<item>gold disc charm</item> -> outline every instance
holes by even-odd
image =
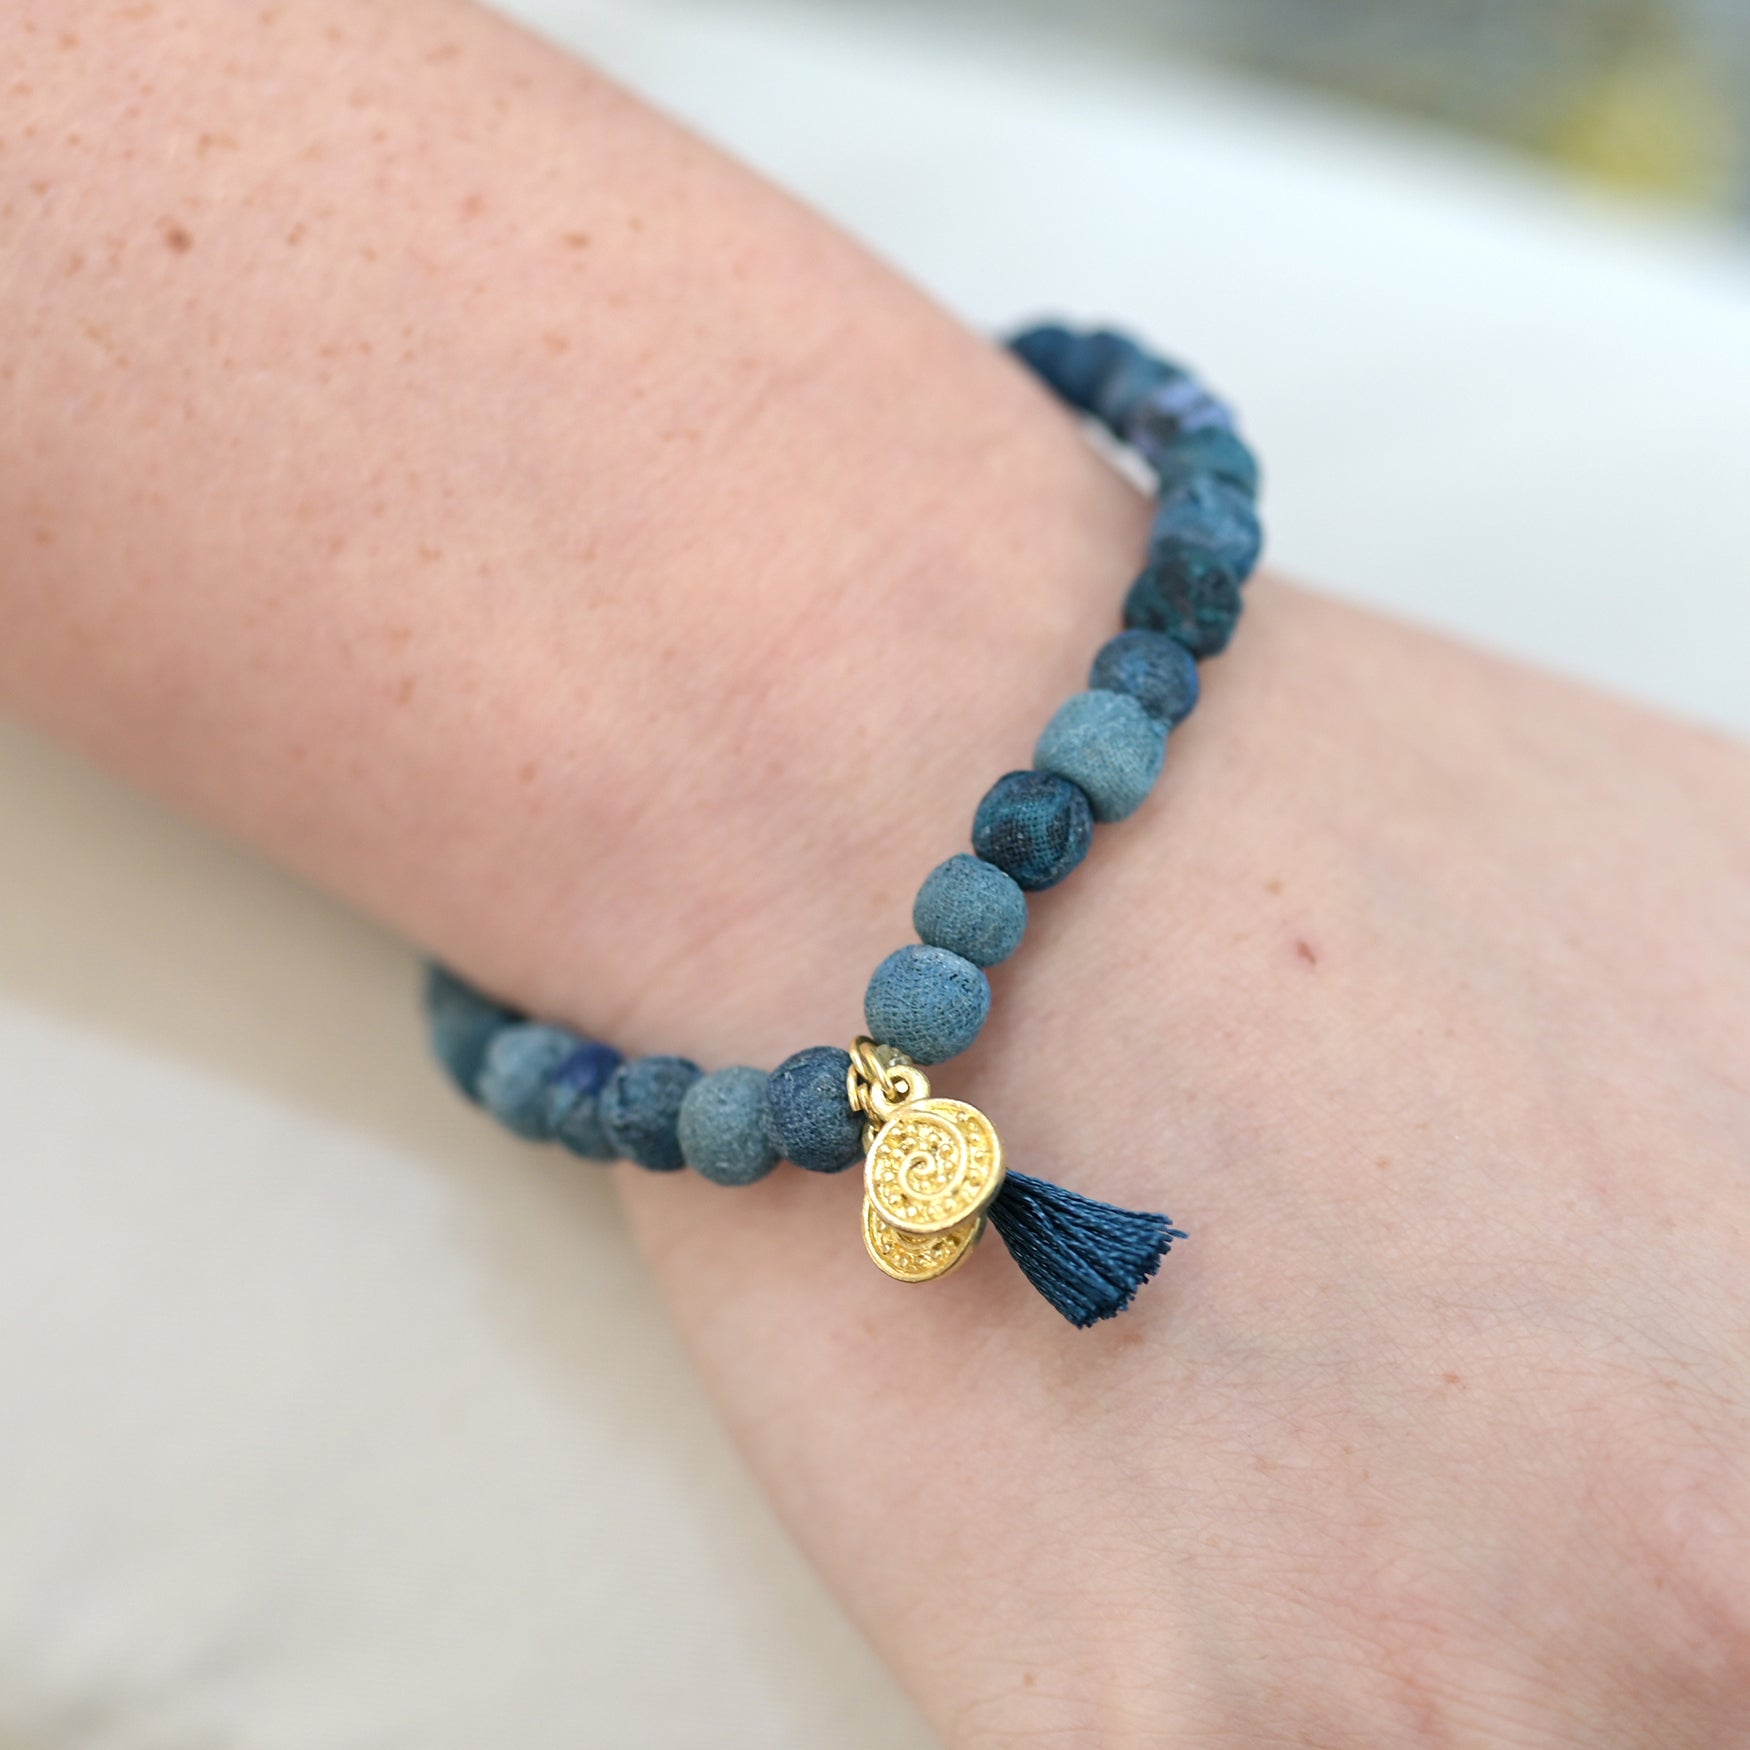
[[[981,1112],[963,1101],[927,1097],[897,1106],[878,1129],[865,1160],[866,1198],[885,1222],[910,1234],[939,1234],[980,1216],[997,1194],[1003,1175],[1002,1148],[996,1132]]]
[[[866,1198],[863,1205],[863,1236],[867,1253],[880,1269],[899,1282],[915,1283],[936,1279],[952,1271],[970,1254],[983,1228],[984,1218],[980,1215],[941,1232],[923,1235],[909,1233],[888,1224]]]
[[[975,1246],[985,1226],[984,1213],[999,1191],[1004,1171],[1001,1141],[987,1117],[963,1101],[932,1097],[927,1075],[901,1052],[862,1036],[851,1043],[846,1095],[852,1110],[863,1114],[866,1155],[862,1237],[871,1259],[889,1276],[904,1283],[932,1280],[957,1267]]]

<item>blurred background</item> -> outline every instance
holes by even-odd
[[[1270,79],[1433,120],[1537,155],[1611,187],[1750,218],[1750,0],[946,0],[993,26],[1068,33],[1132,56],[1209,60]],[[942,11],[945,0],[842,0],[883,10]]]

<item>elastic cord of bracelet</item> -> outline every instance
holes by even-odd
[[[822,1045],[798,1052],[769,1074],[741,1065],[708,1073],[680,1056],[625,1058],[611,1047],[525,1016],[433,966],[425,1002],[434,1052],[461,1090],[516,1133],[597,1161],[625,1157],[655,1172],[689,1168],[721,1185],[758,1181],[783,1158],[808,1171],[836,1173],[875,1153],[869,1077],[884,1078],[884,1065],[934,1065],[965,1051],[982,1027],[991,1002],[986,970],[1016,951],[1027,925],[1027,893],[1057,884],[1086,857],[1094,823],[1122,820],[1144,801],[1161,769],[1169,734],[1199,698],[1198,662],[1225,649],[1241,613],[1241,587],[1259,559],[1258,469],[1228,410],[1186,372],[1116,333],[1042,325],[1015,336],[1011,350],[1076,411],[1093,418],[1152,471],[1160,497],[1144,564],[1124,600],[1125,628],[1096,654],[1087,690],[1066,701],[1038,739],[1032,769],[1001,777],[976,810],[971,847],[930,871],[913,906],[918,942],[898,949],[877,967],[865,999],[869,1035],[850,1052]],[[953,1229],[916,1234],[884,1225],[865,1200],[865,1240],[876,1263],[903,1281],[940,1276],[963,1259],[987,1216],[1034,1287],[1074,1325],[1085,1327],[1124,1310],[1182,1233],[1164,1215],[1126,1210],[1001,1166],[997,1161],[989,1200]]]

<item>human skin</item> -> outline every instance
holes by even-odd
[[[1750,761],[1718,738],[1267,581],[1148,804],[1034,909],[982,1040],[937,1081],[995,1115],[1015,1162],[1098,1196],[1168,1211],[1192,1232],[1128,1315],[1084,1334],[1059,1323],[992,1241],[951,1281],[901,1290],[861,1260],[854,1186],[785,1170],[744,1191],[617,1169],[638,1235],[711,1392],[792,1531],[950,1745],[1704,1747],[1750,1741]],[[375,912],[498,993],[627,1047],[756,1065],[855,1032],[866,971],[908,934],[909,897],[1108,635],[1146,523],[1143,504],[1027,377],[829,229],[554,50],[453,5],[31,4],[0,20],[11,89],[0,130],[0,684],[6,707]]]

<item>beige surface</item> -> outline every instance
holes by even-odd
[[[354,1750],[684,1746],[899,1750],[928,1740],[771,1523],[706,1414],[626,1243],[600,1175],[503,1138],[448,1096],[421,1061],[407,954],[338,910],[13,731],[0,734],[0,1745],[38,1750]],[[1112,76],[1015,54],[978,67],[954,42],[732,7],[646,4],[529,10],[835,210],[980,320],[1051,303],[1126,313],[1197,358],[1243,402],[1270,458],[1277,550],[1286,560],[1507,644],[1750,727],[1741,410],[1750,403],[1750,298],[1744,262],[1704,240],[1591,214],[1508,176],[1185,82]]]

